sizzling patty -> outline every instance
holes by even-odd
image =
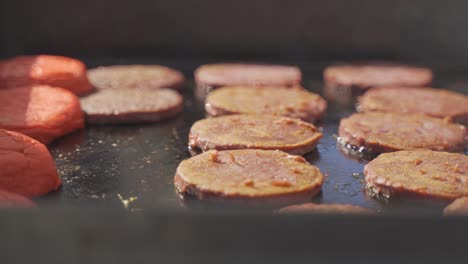
[[[349,117],[342,119],[339,126],[339,136],[344,143],[356,146],[362,146],[368,149],[372,152],[378,153],[409,149],[426,149],[452,151],[463,150],[466,146],[467,131],[464,126],[448,122],[441,119],[417,114],[386,113],[378,112],[355,113]]]
[[[365,179],[368,184],[375,192],[390,196],[402,194],[410,194],[414,195],[448,199],[455,199],[459,197],[468,195],[468,157],[462,154],[425,150],[415,150],[413,151],[400,151],[382,154],[365,166],[364,171]]]
[[[261,201],[265,203],[284,204],[302,202],[309,200],[320,191],[324,179],[319,169],[307,163],[302,157],[290,155],[282,151],[245,149],[245,150],[208,151],[183,161],[179,164],[174,180],[175,185],[179,193],[193,195],[199,199],[214,198],[219,198],[231,200],[254,201]]]
[[[96,124],[110,124],[133,123],[155,122],[171,118],[175,116],[181,112],[183,107],[183,100],[181,95],[174,91],[169,89],[106,89],[97,92],[81,99],[81,105],[86,115],[86,122]]]
[[[468,96],[448,90],[429,88],[405,87],[381,87],[371,89],[359,98],[358,109],[363,112],[373,111],[390,112],[415,113],[419,113],[442,118],[447,118],[463,124],[468,124]]]
[[[432,71],[427,68],[385,63],[363,63],[359,64],[336,65],[327,67],[324,72],[324,81],[327,86],[348,87],[352,87],[356,89],[364,90],[372,87],[383,86],[409,86],[413,87],[426,86],[431,84],[433,76]]]
[[[88,76],[92,85],[98,89],[133,89],[148,88],[152,89],[167,88],[180,89],[185,80],[185,79],[182,73],[176,70],[164,66],[156,65],[115,65],[113,66],[103,66],[88,70]]]
[[[219,64],[211,64],[203,65],[197,68],[194,74],[197,84],[216,88],[223,86],[243,85],[252,86],[295,86],[300,85],[302,78],[302,74],[299,68],[294,66],[278,65],[256,64],[228,63],[221,63]]]
[[[212,92],[207,96],[205,109],[208,114],[212,116],[218,116],[230,114],[265,114],[291,117],[313,122],[321,118],[324,114],[328,105],[325,100],[317,94],[312,93],[300,88],[295,89],[280,87],[265,87],[252,89],[252,87],[244,86],[233,86],[231,87],[223,87]]]
[[[265,115],[230,115],[205,119],[196,122],[190,130],[189,139],[189,146],[193,148],[197,148],[205,151],[211,149],[223,150],[232,149],[269,149],[273,150],[278,149],[293,154],[300,155],[312,151],[315,147],[322,135],[315,126],[297,119],[277,116]]]

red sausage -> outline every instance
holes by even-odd
[[[49,152],[45,146],[39,142],[29,137],[19,133],[0,129],[0,169],[0,189],[26,196],[31,197],[41,196],[59,188],[61,181],[58,176],[55,164]]]
[[[64,89],[40,85],[27,86],[4,89],[0,89],[0,128],[16,131],[29,136],[45,144],[49,143],[54,139],[81,128],[84,126],[84,119],[79,100],[74,94]]]
[[[4,88],[38,84],[50,85],[51,86],[62,87],[78,95],[90,92],[92,87],[87,77],[87,73],[85,64],[78,60],[71,58],[59,56],[45,55],[37,55],[33,56],[20,56],[5,60],[0,62],[0,88]]]

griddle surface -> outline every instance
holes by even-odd
[[[190,157],[187,147],[188,132],[193,122],[205,117],[203,101],[194,96],[194,82],[189,80],[182,91],[185,100],[183,113],[173,120],[155,124],[137,125],[89,126],[85,129],[74,133],[56,141],[50,147],[51,152],[56,161],[60,176],[64,181],[61,189],[37,200],[40,206],[67,207],[95,207],[118,208],[131,211],[142,211],[152,208],[162,208],[170,210],[212,210],[213,206],[199,201],[184,202],[175,191],[172,178],[180,161]],[[325,120],[319,125],[324,135],[315,151],[305,156],[310,163],[320,168],[326,177],[321,194],[312,201],[320,203],[346,203],[364,206],[385,213],[421,213],[438,215],[447,202],[427,199],[393,199],[389,201],[373,199],[367,196],[364,191],[365,184],[362,173],[366,161],[344,154],[337,145],[336,136],[340,118],[350,115],[355,111],[353,106],[341,106],[330,101]],[[300,65],[304,73],[304,86],[311,91],[322,93],[321,72],[324,64]],[[445,79],[436,79],[436,85],[443,86],[466,93],[466,85],[454,76],[444,72]],[[167,63],[155,61],[146,61],[142,63],[156,63],[169,65],[182,70],[190,80],[194,67],[200,63]],[[130,63],[125,61],[92,61],[89,66]],[[230,209],[222,205],[215,208]]]

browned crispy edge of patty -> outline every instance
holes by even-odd
[[[307,122],[314,123],[318,123],[323,120],[327,110],[328,104],[325,99],[321,98],[320,102],[322,110],[321,108],[319,112],[310,113],[312,112],[304,112],[306,115],[306,117],[300,119]],[[208,117],[214,117],[235,114],[247,114],[241,112],[231,111],[227,110],[222,107],[218,107],[210,103],[206,102],[205,103],[205,110]],[[298,117],[286,116],[292,118],[296,118]],[[290,88],[293,89],[295,88]]]
[[[205,103],[205,110],[208,116],[210,117],[214,117],[227,115],[244,114],[242,113],[231,111],[229,111],[220,107],[215,106],[212,104],[207,103],[206,105]],[[326,111],[322,111],[320,114],[312,113],[306,113],[306,117],[305,118],[301,118],[302,121],[304,121],[312,123],[317,123],[321,121],[325,115]],[[286,117],[290,117],[292,116],[288,116]]]
[[[275,150],[280,150],[288,153],[294,155],[303,155],[316,149],[316,147],[319,141],[323,136],[323,133],[317,132],[313,140],[307,144],[303,144],[300,146],[283,146],[275,148],[257,146],[253,148],[248,147],[244,145],[236,144],[221,146],[208,141],[199,139],[196,135],[191,132],[189,134],[189,140],[188,144],[190,148],[194,150],[198,149],[202,151],[207,151],[212,149],[219,150],[225,150],[248,149],[252,149]]]
[[[434,194],[429,195],[425,193],[420,192],[416,192],[404,189],[397,188],[378,185],[374,184],[369,185],[365,187],[372,188],[373,193],[379,194],[376,190],[380,190],[380,194],[387,192],[390,198],[396,196],[410,198],[423,198],[428,199],[433,198],[433,200],[445,200],[450,201],[455,199],[459,196],[441,195],[432,195]]]
[[[215,192],[207,190],[203,190],[198,188],[194,185],[184,181],[182,177],[177,172],[174,178],[174,183],[176,190],[181,196],[183,198],[187,198],[194,197],[200,200],[215,202],[229,202],[235,204],[239,204],[259,206],[263,205],[268,206],[279,206],[291,204],[302,203],[309,201],[315,196],[321,192],[321,185],[319,185],[315,188],[308,190],[298,191],[286,194],[277,194],[265,196],[254,196],[232,195],[227,195],[222,192]]]
[[[458,114],[441,116],[437,115],[432,115],[428,113],[416,112],[403,112],[403,111],[400,113],[406,113],[423,114],[429,116],[438,118],[442,118],[447,121],[450,122],[462,124],[466,126],[468,125],[468,113],[460,113]],[[364,98],[366,97],[367,93],[360,93],[362,94],[355,98],[356,102],[356,111],[359,112],[370,112],[377,111],[375,112],[382,111],[383,110],[375,109],[364,110],[362,106]],[[401,87],[402,96],[405,96],[405,87]],[[371,90],[378,89],[385,89],[386,87],[384,86],[382,87],[376,87]],[[455,92],[451,90],[447,90],[445,91],[453,92]],[[388,86],[391,88],[394,86]],[[392,112],[390,111],[384,111],[387,112]],[[435,88],[430,88],[433,89]]]
[[[390,152],[399,151],[400,149],[380,144],[371,144],[367,143],[364,139],[359,139],[357,144],[355,143],[351,143],[345,140],[341,135],[346,133],[339,131],[338,143],[339,143],[342,151],[346,154],[354,155],[356,151],[362,152],[364,155],[372,157],[373,156],[377,156],[378,154]]]
[[[200,99],[204,99],[211,91],[218,89],[225,86],[226,85],[211,85],[205,84],[201,82],[197,82],[195,85],[195,93],[196,97]],[[282,86],[280,87],[287,88],[294,88],[300,86],[300,84],[296,84],[294,85],[286,86]],[[263,86],[259,86],[257,87],[261,87]]]
[[[341,124],[341,120],[338,130],[338,143],[345,147],[345,148],[358,149],[363,146],[365,152],[370,156],[378,154],[383,153],[398,151],[403,149],[396,148],[391,146],[384,145],[379,143],[369,143],[366,139],[362,138],[357,138],[353,137],[352,133],[346,133],[345,129]],[[432,149],[437,151],[458,152],[463,151],[466,149],[468,141],[468,130],[465,126],[465,135],[464,142],[457,145],[453,145],[446,147],[438,149]],[[346,138],[352,138],[354,142],[344,139]]]
[[[421,192],[417,192],[409,190],[407,190],[402,187],[398,188],[391,186],[384,186],[377,184],[372,181],[367,181],[366,188],[366,194],[372,197],[375,197],[387,199],[391,199],[395,197],[414,198],[422,198],[438,200],[444,200],[451,201],[458,198],[458,196],[444,195],[432,195],[434,194],[429,195],[425,193]]]
[[[408,190],[403,186],[398,187],[392,186],[387,186],[376,184],[373,180],[379,178],[374,174],[370,174],[368,164],[364,168],[363,172],[365,176],[366,184],[366,190],[368,195],[379,197],[390,198],[396,196],[400,196],[410,198],[432,198],[446,200],[454,200],[460,197],[457,195],[430,194],[420,191]]]
[[[359,149],[364,148],[363,151],[366,156],[372,156],[377,155],[383,153],[393,152],[401,150],[410,150],[408,149],[402,149],[389,146],[381,144],[375,143],[370,144],[363,140],[358,139],[359,143],[358,144],[354,144],[347,142],[340,137],[339,142],[344,148],[351,149]],[[467,140],[465,136],[465,144],[454,145],[450,147],[441,149],[431,149],[435,151],[460,152],[466,149]],[[351,151],[344,151],[350,154],[353,152]]]

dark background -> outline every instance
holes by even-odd
[[[392,1],[366,0],[341,1],[333,0],[292,0],[288,1],[272,0],[230,1],[210,0],[186,1],[182,0],[160,1],[88,0],[74,1],[52,0],[33,1],[15,0],[2,0],[0,6],[1,23],[0,30],[0,56],[4,57],[24,53],[51,53],[82,57],[149,57],[187,59],[285,59],[311,61],[380,59],[388,59],[448,65],[455,67],[465,65],[468,58],[468,35],[466,29],[468,22],[468,2],[461,0],[438,1],[434,0],[396,0]]]

